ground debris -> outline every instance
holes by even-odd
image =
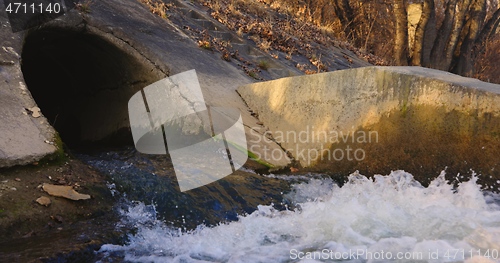
[[[43,184],[42,189],[50,195],[53,196],[66,198],[72,200],[84,200],[89,199],[92,197],[89,195],[85,194],[81,194],[77,192],[70,186],[55,185],[49,184]]]
[[[51,203],[51,202],[50,198],[43,196],[36,199],[36,201],[37,203],[44,206],[48,207]]]

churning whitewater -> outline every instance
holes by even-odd
[[[237,222],[224,223],[214,227],[200,226],[196,229],[188,232],[173,228],[155,218],[154,209],[143,204],[132,205],[123,214],[125,221],[137,227],[137,232],[130,236],[127,246],[105,245],[100,249],[100,254],[123,253],[126,261],[137,262],[330,262],[334,261],[357,262],[500,262],[500,200],[499,195],[481,191],[475,177],[455,188],[444,179],[444,172],[426,187],[415,181],[412,175],[403,171],[396,171],[386,176],[377,175],[370,179],[357,173],[350,175],[347,183],[340,187],[329,179],[311,179],[307,182],[294,185],[291,192],[283,197],[296,206],[295,210],[277,211],[271,206],[260,206],[252,215],[240,216]]]

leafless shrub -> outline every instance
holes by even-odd
[[[167,18],[167,12],[172,5],[173,4],[167,4],[160,0],[140,0],[140,2],[146,5],[152,13],[157,15],[163,18]]]
[[[496,83],[500,84],[500,67],[499,63],[500,59],[500,36],[498,33],[495,37],[486,43],[484,50],[477,58],[475,64],[475,73],[474,77],[487,82]]]

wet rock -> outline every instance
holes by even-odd
[[[84,200],[89,199],[92,197],[89,195],[85,194],[81,194],[77,192],[70,186],[66,186],[47,184],[43,184],[42,189],[50,195],[53,196],[66,198],[72,200]]]
[[[51,202],[50,198],[43,196],[36,199],[36,201],[37,203],[44,206],[48,207],[51,203]]]

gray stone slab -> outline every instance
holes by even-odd
[[[10,29],[8,21],[4,12],[0,12],[0,20],[1,24],[0,29],[0,167],[28,164],[53,153],[57,150],[54,144],[55,131],[43,116],[38,117],[27,110],[36,106],[25,83],[21,70],[20,60],[21,46],[23,37],[23,33],[12,33]]]

